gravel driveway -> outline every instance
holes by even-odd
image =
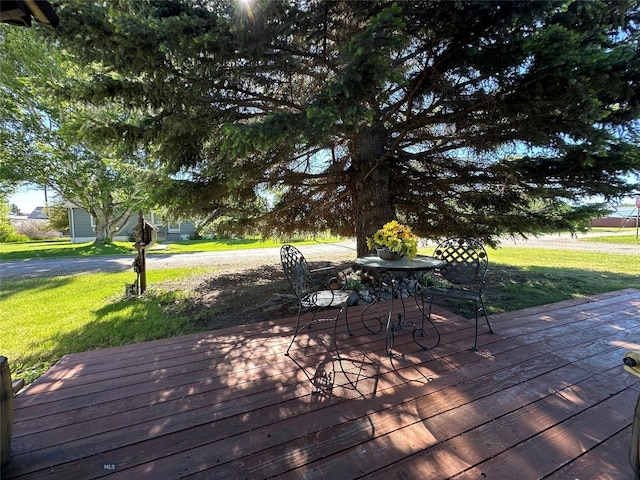
[[[4,279],[15,278],[30,278],[81,273],[87,273],[131,271],[133,275],[132,265],[135,255],[117,257],[103,256],[84,258],[58,258],[34,259],[15,261],[1,261],[0,266],[0,278]],[[262,265],[280,265],[279,248],[266,248],[262,249],[237,250],[233,251],[168,254],[152,253],[147,255],[147,269],[159,269],[193,267],[209,267],[226,270],[241,270]],[[338,261],[351,259],[355,257],[355,242],[343,242],[345,243],[311,245],[300,247],[309,261],[322,261],[330,258]]]

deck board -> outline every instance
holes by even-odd
[[[320,324],[297,338],[289,357],[284,356],[295,321],[291,318],[65,356],[34,384],[16,397],[11,463],[2,472],[2,478],[197,478],[450,478],[539,479],[596,478],[632,479],[628,456],[633,411],[640,388],[640,381],[620,368],[625,351],[640,348],[640,291],[631,289],[491,316],[494,336],[482,324],[478,352],[473,352],[473,322],[440,309],[434,315],[443,339],[437,348],[424,352],[412,341],[410,331],[398,334],[393,357],[386,354],[383,334],[370,335],[360,321],[360,308],[349,309],[351,337],[341,319],[337,341],[340,359],[334,358],[331,324]],[[380,303],[364,313],[369,320],[386,314],[388,303]],[[419,311],[411,300],[407,303],[407,321],[418,321]]]

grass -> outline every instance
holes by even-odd
[[[246,239],[230,239],[208,240],[192,240],[169,243],[161,250],[153,250],[149,253],[176,253],[197,252],[216,251],[233,250],[280,247],[284,241],[277,239],[262,240],[257,238],[248,238]],[[342,241],[341,239],[333,237],[324,237],[317,239],[300,239],[286,240],[291,244],[299,246],[316,244],[321,243],[333,243]]]
[[[96,245],[91,242],[73,244],[66,238],[66,240],[37,241],[9,243],[0,243],[0,259],[4,261],[19,260],[37,258],[51,258],[89,256],[129,255],[137,253],[132,242],[116,242],[104,245]],[[262,248],[278,247],[282,244],[282,240],[263,240],[256,238],[241,239],[195,240],[180,241],[154,246],[147,252],[150,254],[170,254]],[[289,242],[299,246],[323,243],[332,243],[342,241],[337,238],[324,237],[315,239],[293,239]]]
[[[581,251],[520,248],[502,248],[495,250],[489,250],[490,268],[487,287],[488,309],[490,314],[515,310],[580,297],[629,288],[640,289],[640,263],[635,255],[608,254]]]
[[[591,229],[589,236],[579,238],[580,241],[614,244],[640,245],[640,236],[637,236],[638,232],[636,228],[615,228],[599,227]],[[607,234],[617,234],[615,235],[605,235]],[[604,235],[598,235],[600,234],[606,234]]]
[[[593,242],[615,244],[640,245],[640,237],[637,238],[635,234],[631,235],[627,235],[605,236],[587,237],[580,240],[582,241]]]
[[[145,295],[135,300],[129,300],[124,297],[124,283],[131,278],[129,273],[101,273],[28,279],[2,282],[0,297],[3,307],[0,313],[0,352],[10,359],[13,372],[29,382],[36,378],[65,354],[99,348],[126,344],[190,333],[199,330],[188,318],[167,314],[166,306],[184,300],[184,292],[150,288]],[[149,283],[157,284],[167,281],[177,281],[191,275],[204,273],[205,269],[174,269],[147,272]]]
[[[38,258],[81,257],[115,255],[127,255],[137,253],[131,242],[114,242],[110,244],[100,245],[96,245],[92,242],[82,243],[72,243],[67,239],[63,240],[36,241],[9,243],[0,243],[0,259],[4,261]]]
[[[570,269],[579,268],[591,272],[599,271],[604,272],[613,272],[627,274],[640,273],[640,262],[633,261],[637,256],[629,255],[595,252],[589,251],[531,248],[520,248],[504,247],[496,249],[489,249],[488,254],[492,265],[497,263],[529,269],[533,269],[541,267],[548,268],[565,268]]]

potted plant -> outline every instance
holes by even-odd
[[[367,239],[367,244],[370,249],[376,249],[378,256],[384,260],[397,260],[405,256],[413,259],[417,254],[418,237],[414,235],[409,227],[394,220],[387,223],[373,235],[373,237]]]

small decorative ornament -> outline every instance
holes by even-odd
[[[377,250],[378,255],[381,259],[388,260],[397,260],[406,255],[410,258],[414,258],[417,254],[418,237],[412,233],[409,227],[401,224],[394,220],[385,224],[382,228],[377,231],[372,238],[367,239],[368,249],[385,249],[392,253],[397,255],[397,258],[390,258],[387,253]]]

